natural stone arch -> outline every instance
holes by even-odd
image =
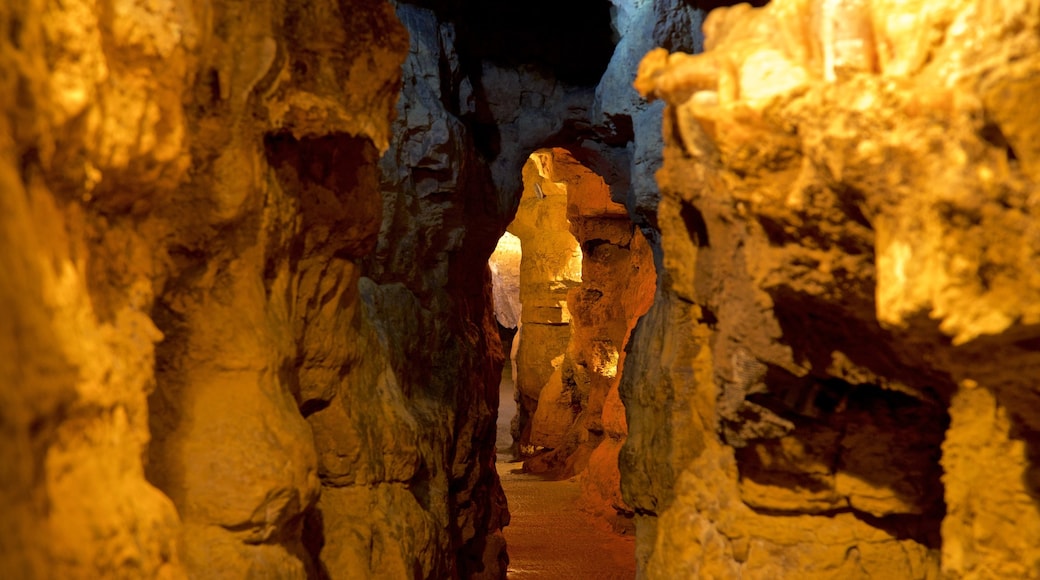
[[[535,452],[530,433],[531,422],[542,388],[559,366],[570,339],[570,313],[566,303],[569,290],[579,285],[581,280],[581,252],[578,242],[570,232],[567,218],[568,190],[566,183],[555,181],[552,170],[554,150],[544,149],[531,154],[522,172],[524,186],[515,218],[506,230],[521,239],[522,251],[520,270],[520,330],[515,347],[516,374],[514,378],[517,392],[518,412],[513,434],[523,456]]]
[[[656,287],[652,251],[638,228],[632,223],[624,206],[613,201],[607,183],[566,149],[554,148],[535,151],[524,168],[524,189],[516,217],[508,229],[522,240],[524,255],[521,268],[522,329],[516,348],[516,394],[519,412],[513,430],[522,455],[538,454],[524,463],[527,469],[563,477],[582,473],[584,496],[594,512],[610,517],[628,511],[620,495],[617,456],[628,430],[617,388],[623,366],[625,345],[638,317],[648,309]]]

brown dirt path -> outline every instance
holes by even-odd
[[[537,476],[520,472],[521,463],[513,461],[507,450],[510,444],[509,423],[515,412],[512,381],[507,371],[503,377],[498,427],[499,460],[497,467],[509,504],[511,523],[504,531],[510,558],[507,578],[517,580],[540,579],[567,580],[630,580],[635,578],[635,549],[633,537],[618,535],[610,531],[606,524],[596,521],[578,508],[580,489],[576,480],[549,481]]]

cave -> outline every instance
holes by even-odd
[[[634,555],[631,542],[634,513],[621,497],[617,457],[628,431],[618,389],[626,345],[637,320],[652,303],[656,279],[651,248],[622,205],[614,201],[604,179],[575,158],[566,148],[537,149],[525,162],[522,172],[523,191],[515,214],[490,259],[495,314],[500,328],[513,332],[500,393],[496,466],[510,507],[511,522],[504,535],[511,544],[509,571],[520,577],[544,566],[560,577],[634,575]],[[611,526],[618,537],[596,538],[581,527],[596,528],[583,521],[583,513]],[[579,558],[572,553],[574,545],[586,545],[601,561],[583,560],[584,568],[565,560]]]
[[[0,492],[0,571],[9,578],[818,578],[1040,578],[1040,0],[870,0],[477,2],[468,0],[319,0],[308,2],[30,0],[0,7]],[[553,556],[532,546],[555,542]]]

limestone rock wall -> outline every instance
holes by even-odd
[[[430,528],[434,544],[455,556],[432,576],[498,578],[505,573],[506,555],[501,529],[509,517],[494,465],[496,417],[503,359],[492,302],[491,277],[487,261],[508,219],[500,210],[487,161],[477,152],[471,127],[463,120],[470,73],[462,67],[456,48],[457,26],[430,9],[402,3],[396,5],[397,15],[410,33],[410,51],[403,68],[404,84],[390,148],[380,162],[380,187],[383,198],[383,218],[376,249],[365,262],[361,291],[366,318],[372,322],[379,342],[387,353],[387,370],[396,377],[419,440],[417,469],[423,483],[414,491],[420,505],[433,516]],[[410,541],[410,528],[402,523],[394,532],[395,541]]]
[[[568,290],[567,303],[572,316],[570,340],[557,367],[541,389],[531,427],[532,443],[553,450],[526,461],[524,467],[533,471],[552,473],[559,477],[581,474],[586,508],[620,525],[631,513],[621,498],[616,456],[628,432],[617,388],[624,367],[625,347],[635,322],[649,307],[653,297],[656,277],[651,250],[623,206],[611,200],[610,191],[603,180],[562,148],[547,152],[546,165],[550,177],[566,189],[566,212],[570,232],[583,248],[580,286]]]
[[[661,121],[663,108],[662,103],[645,101],[631,85],[640,61],[650,50],[660,47],[693,53],[703,50],[702,23],[705,11],[699,4],[680,0],[611,0],[614,27],[618,40],[610,62],[596,89],[595,101],[589,116],[592,124],[599,128],[605,142],[625,149],[624,158],[613,163],[613,171],[622,173],[620,179],[610,179],[611,172],[594,167],[609,183],[615,201],[623,202],[632,217],[641,227],[655,251],[659,252],[656,218],[659,190],[654,176],[662,161]]]
[[[491,367],[482,327],[490,320],[483,272],[445,265],[449,291],[461,287],[454,317],[432,323],[427,295],[408,292],[403,280],[362,279],[363,256],[376,248],[383,209],[378,158],[388,147],[408,38],[389,3],[361,0],[290,5],[260,2],[22,2],[0,6],[0,206],[0,307],[0,426],[0,490],[6,507],[0,519],[0,569],[18,578],[176,577],[447,577],[487,571],[493,577],[499,552],[491,452]],[[422,367],[405,364],[420,349],[444,347],[440,365],[473,370],[474,383],[458,384],[442,371],[433,389],[418,389]]]
[[[102,26],[102,17],[91,3],[7,3],[0,10],[0,60],[2,91],[0,98],[0,266],[0,305],[4,313],[0,327],[0,389],[2,393],[0,493],[7,507],[0,519],[0,568],[13,577],[184,576],[178,517],[172,502],[144,479],[142,458],[148,442],[147,392],[155,387],[153,365],[155,344],[164,336],[148,314],[163,278],[162,254],[154,251],[165,232],[149,215],[156,202],[172,195],[186,175],[184,113],[179,95],[189,87],[199,38],[192,15],[171,11],[145,29],[130,25]],[[169,61],[168,75],[158,76],[152,69]],[[139,18],[145,17],[131,5],[120,7]],[[119,278],[109,279],[108,270],[118,271]]]
[[[517,411],[513,433],[522,455],[530,455],[540,448],[555,448],[559,443],[560,429],[550,428],[532,432],[534,418],[542,391],[551,377],[559,375],[570,338],[572,317],[568,302],[569,291],[581,284],[582,252],[577,241],[570,232],[567,218],[568,186],[554,174],[554,155],[552,150],[540,150],[531,155],[523,170],[524,187],[519,207],[507,230],[520,239],[522,252],[520,270],[521,327],[516,342],[516,389]]]
[[[639,565],[646,577],[937,578],[1038,577],[1036,542],[1040,513],[1035,478],[1037,387],[1037,194],[1033,107],[1040,23],[1038,3],[775,0],[763,10],[742,6],[712,12],[705,22],[705,54],[693,56],[654,51],[643,61],[636,85],[647,97],[664,99],[665,160],[658,213],[664,269],[659,297],[635,333],[621,389],[631,432],[622,454],[623,491],[637,513]]]

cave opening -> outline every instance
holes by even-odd
[[[0,247],[0,569],[4,578],[502,578],[511,577],[644,578],[1040,578],[1040,100],[1040,1],[920,0],[576,0],[570,1],[385,0],[100,2],[6,2],[0,15]],[[516,247],[516,309],[496,327],[489,255],[516,213],[503,244]],[[522,259],[544,284],[520,310]],[[520,233],[524,205],[559,209],[558,213]],[[535,246],[559,235],[564,259],[550,269]]]
[[[633,514],[621,498],[617,456],[627,432],[624,408],[617,391],[627,341],[636,319],[648,309],[654,293],[656,276],[649,247],[623,205],[614,202],[606,181],[565,148],[544,148],[532,153],[523,167],[523,189],[514,218],[489,260],[498,328],[507,357],[500,391],[497,433],[498,471],[510,506],[511,524],[506,529],[512,572],[521,575],[531,566],[552,565],[583,577],[590,573],[635,574]],[[549,548],[543,540],[546,534],[560,536]]]

